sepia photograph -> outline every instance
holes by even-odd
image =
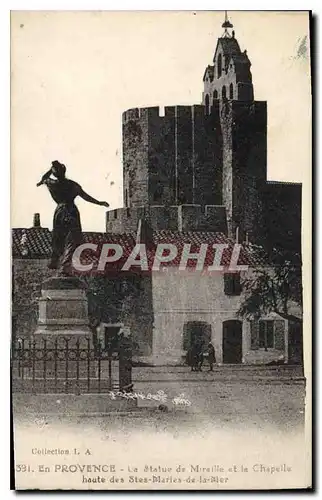
[[[14,490],[204,490],[295,490],[312,488],[311,244],[312,236],[312,160],[311,11],[44,11],[11,11],[11,353],[11,407],[13,423]]]

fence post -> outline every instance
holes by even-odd
[[[57,390],[57,380],[58,360],[58,340],[56,337],[54,345],[54,378],[55,390]]]
[[[68,391],[69,375],[68,371],[69,367],[69,339],[64,338],[66,346],[65,351],[65,392],[67,393]]]
[[[32,365],[32,392],[35,392],[35,374],[36,356],[36,342],[37,341],[33,340],[32,345],[32,361],[31,359]]]
[[[18,339],[18,371],[18,375],[20,379],[22,377],[21,373],[21,369],[22,351],[23,347],[22,346],[22,339]]]
[[[99,342],[98,349],[98,391],[100,394],[101,390],[101,366],[102,352],[100,343]]]
[[[76,385],[75,390],[76,394],[80,394],[79,372],[80,356],[80,342],[79,338],[77,338],[76,343]]]
[[[119,386],[121,391],[132,391],[132,344],[131,339],[127,337],[123,337],[120,341],[119,352]]]
[[[43,370],[44,388],[45,393],[46,391],[47,385],[46,381],[47,373],[46,374],[47,366],[47,340],[45,340],[43,341],[44,345],[43,360]]]
[[[90,387],[90,365],[91,349],[90,340],[88,337],[87,342],[87,389],[89,393]]]

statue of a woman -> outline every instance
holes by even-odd
[[[66,166],[57,161],[53,161],[52,166],[42,177],[37,186],[44,184],[47,186],[52,197],[57,204],[53,220],[52,243],[52,254],[50,262],[48,266],[51,269],[60,269],[61,275],[71,275],[71,270],[72,258],[75,248],[82,243],[82,232],[79,212],[74,202],[75,198],[79,196],[88,202],[109,208],[109,204],[103,201],[99,201],[84,192],[80,185],[73,181],[65,177]],[[52,179],[51,175],[55,176]]]

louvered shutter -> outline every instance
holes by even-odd
[[[251,349],[254,350],[258,349],[259,347],[259,325],[258,321],[252,321],[250,322],[251,338]]]
[[[274,345],[275,349],[284,350],[285,346],[285,322],[282,320],[275,320],[274,323]]]

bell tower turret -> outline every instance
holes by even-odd
[[[235,37],[235,33],[232,29],[234,25],[228,20],[227,11],[225,11],[225,20],[222,26],[224,29],[224,33],[218,40],[213,59],[213,65],[208,65],[205,71],[203,79],[204,85],[204,90],[202,98],[202,102],[209,112],[215,100],[254,101],[254,95],[252,81],[252,76],[250,70],[251,64],[246,51],[242,52]]]

